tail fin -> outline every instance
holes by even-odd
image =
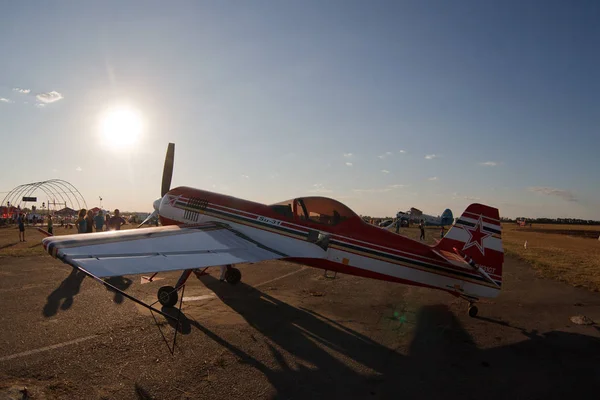
[[[469,257],[495,280],[501,281],[504,256],[501,234],[500,218],[498,209],[484,205],[475,203],[468,206],[464,213],[457,220],[444,237],[435,245],[435,249],[459,254],[465,258]]]

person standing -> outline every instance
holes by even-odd
[[[420,240],[425,240],[425,236],[424,225],[425,225],[423,220],[421,220],[419,226],[421,234],[420,235]]]
[[[97,232],[99,232],[103,231],[105,220],[102,209],[100,210],[96,216],[94,218],[96,229]]]
[[[114,211],[114,215],[109,219],[108,226],[107,225],[108,230],[120,230],[122,225],[126,224],[127,223],[124,218],[121,217],[119,209],[115,209]]]
[[[53,234],[53,222],[52,217],[49,213],[48,215],[47,218],[47,230],[52,236]]]
[[[87,212],[86,221],[86,233],[93,233],[94,221],[94,215],[92,210],[88,210]]]
[[[87,231],[86,213],[86,209],[81,209],[78,214],[78,217],[75,223],[78,233],[86,233]]]
[[[20,213],[17,218],[18,227],[19,231],[19,240],[25,242],[25,230],[24,221],[25,217],[23,213]]]

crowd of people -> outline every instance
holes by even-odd
[[[109,213],[105,213],[101,210],[96,213],[92,210],[81,209],[78,213],[78,217],[74,223],[78,233],[89,233],[107,231],[120,230],[123,225],[128,223],[120,214],[119,209],[115,209],[112,217]],[[29,221],[25,213],[22,212],[16,215],[16,222],[18,226],[19,234],[19,240],[25,243],[25,224]],[[53,216],[49,214],[45,217],[47,232],[53,235],[53,229],[54,225]],[[39,218],[34,224],[38,222],[42,223],[43,219]],[[64,220],[61,219],[61,226],[64,226]],[[66,227],[70,227],[69,223]]]
[[[92,210],[81,209],[78,214],[78,217],[75,223],[78,233],[88,233],[106,231],[120,230],[122,225],[128,224],[127,222],[122,216],[121,218],[119,209],[115,209],[113,215],[107,214],[105,216],[101,209],[95,216]]]

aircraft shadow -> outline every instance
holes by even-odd
[[[189,323],[226,348],[242,360],[263,373],[277,391],[277,398],[396,398],[400,397],[419,398],[502,399],[512,397],[521,399],[562,398],[592,393],[600,387],[600,340],[591,336],[554,331],[543,334],[524,332],[524,340],[511,345],[487,349],[479,349],[452,312],[444,305],[422,307],[415,316],[414,330],[410,333],[407,355],[380,344],[366,336],[311,311],[295,307],[243,283],[233,286],[223,284],[208,274],[200,279],[227,305],[236,311],[254,328],[268,339],[265,343],[277,364],[275,368],[268,366],[193,320]],[[298,362],[291,365],[286,353],[293,354]]]
[[[50,317],[57,314],[59,307],[63,310],[69,309],[73,303],[73,297],[78,294],[81,286],[81,284],[86,275],[82,272],[74,268],[73,268],[68,276],[47,298],[47,302],[43,309],[43,316]],[[63,299],[65,300],[60,304]]]

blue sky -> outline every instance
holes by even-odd
[[[600,3],[593,1],[465,1],[314,1],[140,1],[118,2],[64,1],[3,4],[0,17],[0,136],[6,145],[1,161],[0,193],[24,183],[56,178],[70,181],[82,192],[91,208],[101,194],[104,207],[148,211],[158,196],[167,142],[177,143],[172,187],[184,184],[267,203],[299,196],[319,194],[339,199],[361,214],[391,215],[414,206],[437,216],[448,206],[459,215],[471,201],[498,206],[501,215],[600,218],[600,51]],[[100,126],[107,109],[132,108],[141,116],[142,130],[134,145],[103,136]]]

